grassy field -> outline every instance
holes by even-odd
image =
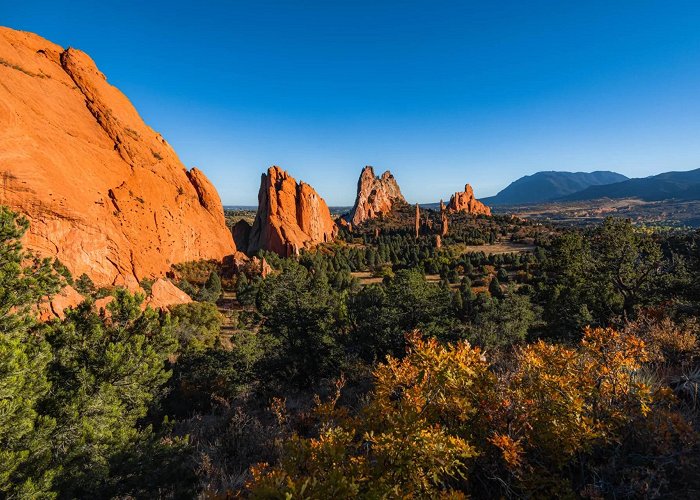
[[[535,247],[531,245],[520,244],[508,242],[498,242],[492,245],[465,245],[461,244],[451,246],[454,248],[460,253],[475,252],[482,252],[487,255],[510,253],[521,253],[533,251]]]

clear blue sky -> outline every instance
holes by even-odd
[[[700,2],[694,1],[422,1],[181,1],[0,1],[0,24],[37,33],[64,46],[73,46],[88,52],[113,84],[126,93],[149,124],[167,138],[187,166],[200,166],[216,185],[225,204],[256,204],[260,173],[274,163],[312,185],[332,205],[352,204],[360,169],[367,164],[394,172],[408,201],[433,202],[471,182],[478,196],[492,195],[517,177],[540,170],[614,170],[629,176],[644,176],[668,170],[700,168]]]

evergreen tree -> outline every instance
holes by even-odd
[[[270,276],[262,281],[257,298],[257,308],[265,317],[263,333],[269,336],[276,344],[264,361],[269,372],[276,378],[304,386],[317,377],[336,372],[339,350],[336,336],[339,332],[336,326],[336,317],[334,313],[337,307],[326,276],[323,272],[312,274],[299,264],[289,260],[289,264],[281,273]]]
[[[87,274],[83,273],[75,282],[75,289],[82,295],[86,297],[93,296],[97,290],[94,283],[91,279]]]
[[[166,370],[166,359],[176,351],[177,346],[168,315],[160,318],[158,313],[148,308],[143,312],[140,307],[143,297],[118,288],[114,299],[107,307],[110,316],[106,318],[95,313],[89,301],[69,312],[64,322],[56,325],[48,337],[53,353],[53,361],[49,366],[49,378],[53,388],[43,403],[44,410],[58,422],[51,440],[55,465],[62,467],[54,483],[63,497],[106,497],[112,485],[116,456],[122,460],[141,445],[155,438],[149,428],[140,428],[137,424],[146,414],[149,407],[159,396],[171,373]]]
[[[211,302],[216,302],[220,298],[222,291],[221,281],[219,276],[216,271],[212,271],[203,286],[199,293],[198,301],[202,301]]]
[[[28,227],[28,222],[5,207],[0,206],[0,496],[23,498],[33,498],[47,495],[50,489],[53,472],[46,464],[49,458],[47,445],[55,421],[37,412],[37,402],[50,391],[45,369],[51,358],[51,353],[39,330],[31,310],[43,297],[57,292],[61,284],[48,259],[41,260],[24,251],[20,241]]]
[[[497,277],[493,277],[490,282],[489,285],[488,289],[491,296],[495,298],[499,297],[502,295],[501,286],[499,281]]]

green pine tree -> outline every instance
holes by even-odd
[[[51,354],[36,322],[32,309],[42,298],[57,292],[62,283],[61,278],[55,273],[49,260],[36,258],[23,250],[20,240],[28,228],[28,221],[4,207],[0,207],[0,496],[23,498],[49,497],[53,471],[46,464],[49,458],[47,446],[54,423],[52,419],[39,414],[36,404],[50,391],[45,369],[51,358]]]

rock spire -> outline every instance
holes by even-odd
[[[396,203],[406,203],[394,176],[387,170],[379,177],[375,176],[373,167],[367,166],[363,169],[358,181],[357,196],[354,206],[349,216],[349,222],[356,226],[370,219],[378,217],[381,213],[388,213]]]
[[[258,199],[258,208],[255,220],[248,236],[247,251],[250,255],[261,249],[269,250],[284,256],[298,255],[300,249],[313,246],[319,243],[332,241],[337,234],[338,229],[331,217],[330,212],[325,202],[309,184],[298,182],[280,167],[272,166],[262,176]],[[246,232],[239,231],[238,235]]]

